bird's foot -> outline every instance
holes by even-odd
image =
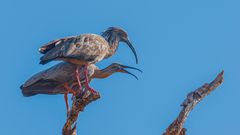
[[[68,94],[70,93],[74,94],[72,95],[75,96],[79,93],[68,86],[68,83],[65,83],[63,84],[66,89]]]
[[[91,93],[96,94],[97,93],[94,89],[89,86],[89,81],[88,72],[88,68],[87,67],[89,66],[85,66],[84,69],[85,81],[85,85],[86,89],[90,91]]]
[[[88,89],[91,93],[96,94],[98,92],[92,88],[88,85],[86,85],[86,89]]]

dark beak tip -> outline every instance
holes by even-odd
[[[138,80],[140,79],[136,76],[132,76],[137,80]]]
[[[141,73],[143,73],[143,71],[137,68],[135,69]]]
[[[139,69],[135,69],[141,73],[143,73],[143,71]]]
[[[136,79],[138,80],[138,77],[132,73],[128,71],[123,69],[124,72],[132,76]]]
[[[139,78],[138,77],[134,75],[133,77],[137,80],[139,80]]]

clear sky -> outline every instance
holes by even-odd
[[[103,61],[97,65],[102,68],[112,63],[117,62],[142,69],[143,73],[134,72],[141,79],[137,80],[130,76],[118,73],[104,80],[95,80],[90,84],[101,93],[101,99],[89,105],[78,119],[78,134],[83,135],[160,135],[176,117],[181,109],[180,105],[188,92],[213,79],[223,68],[225,72],[225,80],[224,84],[201,102],[191,113],[185,125],[189,135],[224,135],[235,134],[239,130],[240,112],[239,104],[240,86],[239,76],[240,72],[240,7],[240,2],[236,0],[203,0],[199,1],[185,0],[149,0],[145,1],[135,0],[123,0],[119,1],[109,0],[41,0],[37,1],[31,0],[0,0],[0,11],[1,65],[0,69],[1,74],[0,119],[0,132],[4,135],[56,135],[61,134],[61,130],[66,118],[66,113],[63,95],[50,96],[46,95],[40,95],[28,98],[22,96],[19,86],[23,83],[32,75],[57,63],[53,62],[43,66],[38,64],[40,56],[38,48],[49,41],[57,38],[85,33],[94,33],[98,34],[110,26],[119,26],[128,31],[131,40],[137,51],[140,63],[136,66],[134,56],[126,45],[121,44],[116,55],[109,59]]]

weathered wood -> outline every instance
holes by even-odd
[[[73,100],[71,109],[68,114],[67,120],[62,130],[62,135],[76,135],[76,122],[80,112],[82,112],[86,106],[87,105],[92,102],[100,98],[100,94],[98,93],[91,93],[88,89],[81,94],[75,97],[74,98]]]
[[[207,83],[202,86],[194,91],[189,93],[184,101],[181,105],[183,107],[181,111],[178,116],[173,122],[166,130],[166,132],[162,134],[165,135],[184,135],[186,134],[186,130],[183,126],[189,114],[194,107],[202,100],[214,90],[219,86],[222,84],[224,78],[223,77],[223,72],[224,74],[223,70],[222,72],[218,74],[216,78],[210,83],[209,84]],[[62,135],[77,135],[76,130],[76,122],[80,112],[83,111],[86,106],[87,105],[92,102],[100,98],[100,97],[99,93],[91,93],[90,91],[86,90],[81,94],[77,96],[73,99],[72,107],[68,114],[67,120],[62,130]]]
[[[187,97],[181,105],[183,107],[177,118],[174,120],[166,130],[166,132],[162,134],[164,135],[185,135],[186,133],[186,129],[182,127],[192,109],[202,100],[214,90],[219,86],[221,85],[224,79],[223,76],[224,72],[222,70],[222,72],[218,74],[216,78],[209,84],[207,83],[202,86],[194,91],[189,93],[187,96]]]

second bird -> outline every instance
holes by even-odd
[[[83,34],[76,36],[68,37],[55,40],[41,47],[39,50],[42,54],[44,54],[40,59],[40,64],[45,64],[51,61],[56,60],[61,60],[75,64],[79,65],[76,69],[76,75],[78,83],[80,89],[80,91],[82,87],[80,81],[79,75],[80,71],[79,72],[80,67],[84,66],[85,82],[86,88],[93,92],[97,92],[89,86],[89,83],[87,66],[91,64],[94,64],[113,55],[116,51],[119,45],[119,42],[125,42],[130,48],[134,54],[134,55],[136,59],[136,63],[138,63],[138,60],[136,52],[134,48],[129,40],[128,35],[126,31],[120,28],[112,27],[110,27],[100,35],[92,34]]]

